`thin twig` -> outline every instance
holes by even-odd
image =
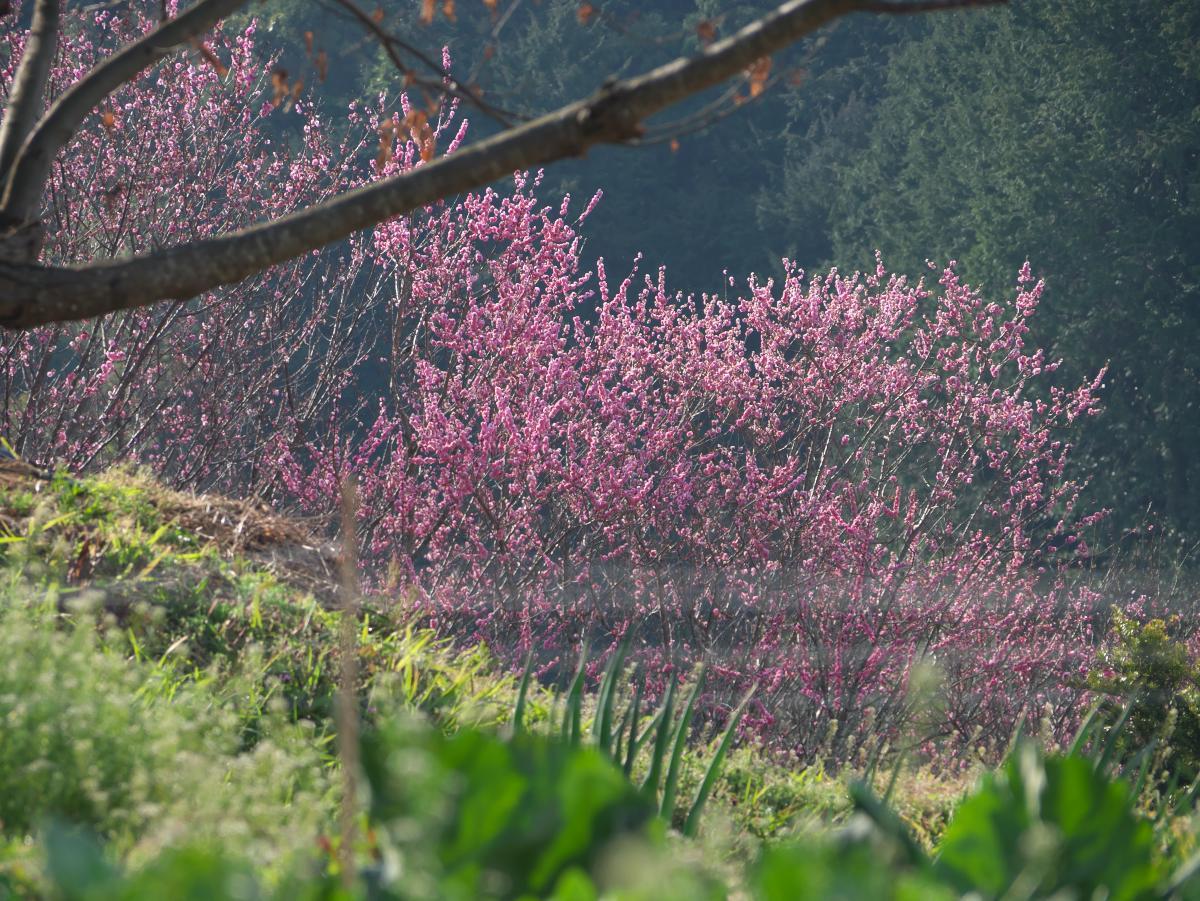
[[[355,873],[354,852],[357,830],[357,783],[360,766],[359,753],[359,726],[357,692],[357,627],[360,605],[356,522],[358,510],[357,492],[352,478],[348,477],[343,481],[341,509],[343,544],[340,566],[342,605],[339,637],[340,675],[336,701],[337,748],[342,771],[342,795],[340,809],[340,842],[338,850],[339,868],[343,885],[349,890],[353,887]]]

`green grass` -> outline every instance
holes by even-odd
[[[0,794],[0,872],[37,871],[28,839],[54,817],[95,829],[121,858],[137,861],[185,837],[243,851],[268,868],[312,847],[332,821],[333,760],[331,731],[339,615],[322,597],[266,564],[228,539],[185,524],[205,502],[166,491],[149,479],[120,471],[101,478],[1,485],[0,494]],[[421,710],[444,728],[504,722],[510,709],[516,680],[499,670],[485,648],[460,649],[393,614],[367,609],[358,625],[364,715],[378,705]]]
[[[202,681],[255,675],[259,684],[247,690],[242,712],[251,719],[269,705],[283,705],[292,718],[326,724],[332,711],[339,616],[327,592],[320,596],[241,551],[228,540],[210,538],[180,525],[181,515],[192,515],[202,502],[166,491],[150,480],[118,471],[109,477],[83,480],[58,479],[31,496],[29,491],[0,491],[0,509],[21,527],[0,549],[0,586],[9,608],[33,604],[59,608],[64,614],[81,604],[94,611],[94,620],[110,645],[125,645],[128,656]],[[386,692],[448,724],[498,722],[507,717],[514,691],[514,678],[499,671],[484,648],[459,649],[428,631],[414,628],[399,607],[388,612],[367,605],[358,626],[363,692]]]

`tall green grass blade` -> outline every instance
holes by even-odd
[[[1020,742],[1022,737],[1027,713],[1026,708],[1022,708],[1021,712],[1016,722],[1007,744],[1003,758],[1006,759],[1012,754]]]
[[[1178,893],[1200,875],[1200,853],[1196,853],[1187,860],[1179,868],[1169,881],[1163,896],[1172,898],[1177,897]]]
[[[662,717],[663,711],[661,707],[655,711],[655,713],[645,727],[636,737],[634,751],[635,755],[640,753],[641,749],[652,734],[657,734],[657,729]]]
[[[576,674],[570,686],[566,701],[563,718],[563,739],[570,747],[577,747],[580,743],[582,736],[582,713],[583,691],[588,655],[588,650],[586,642],[581,649],[579,663]]]
[[[1121,733],[1133,710],[1136,698],[1132,696],[1126,704],[1119,719],[1111,728],[1099,757],[1094,759],[1094,767],[1099,772],[1104,772],[1116,750],[1117,742]]]
[[[1137,779],[1135,780],[1132,791],[1132,798],[1136,799],[1140,798],[1146,782],[1153,759],[1155,750],[1159,742],[1157,738],[1150,741],[1139,753],[1131,763],[1135,763],[1141,758]]]
[[[623,770],[627,778],[631,775],[638,749],[637,732],[638,723],[641,713],[641,702],[644,683],[644,677],[639,670],[634,697],[628,710],[629,712],[627,740]]]
[[[518,694],[513,717],[512,726],[512,734],[518,734],[524,730],[524,720],[527,701],[527,697],[533,666],[533,653],[531,648],[527,656],[519,685]]]
[[[1161,801],[1156,811],[1153,826],[1157,829],[1167,813],[1173,807],[1170,801],[1179,784],[1179,772],[1173,772],[1164,791],[1161,795]],[[1199,775],[1189,791],[1174,808],[1175,812],[1182,815],[1190,815],[1192,803],[1195,797],[1194,793],[1200,785],[1200,777]]]
[[[662,777],[664,762],[674,715],[674,697],[677,683],[673,676],[668,683],[663,702],[656,715],[657,727],[655,742],[649,771],[642,785],[643,794],[653,798],[657,794],[659,783]]]
[[[673,746],[660,806],[660,816],[670,821],[673,813],[683,755],[695,710],[695,704],[701,690],[706,673],[703,665],[698,674],[696,684],[689,697],[673,737]]]
[[[698,830],[705,806],[712,789],[715,784],[737,728],[748,705],[756,690],[752,687],[746,694],[731,715],[726,729],[716,751],[707,768],[703,779],[698,789],[686,819],[683,831],[685,836],[694,836]]]
[[[1190,815],[1196,803],[1197,797],[1200,796],[1200,776],[1199,774],[1181,800],[1180,805],[1180,809],[1186,814]],[[1172,775],[1177,781],[1178,775],[1177,773]]]
[[[623,762],[627,753],[626,744],[626,737],[632,716],[632,702],[626,706],[617,726],[614,730],[614,745],[611,759],[613,763],[623,768]]]
[[[862,778],[869,784],[873,784],[877,768],[881,759],[885,742],[876,737],[866,766]]]
[[[613,712],[619,690],[618,685],[630,644],[630,633],[627,631],[625,636],[618,645],[606,668],[600,687],[597,703],[596,717],[593,723],[593,741],[607,756],[612,757],[613,721]]]
[[[1104,701],[1099,701],[1091,707],[1081,724],[1067,752],[1068,755],[1074,755],[1081,752],[1087,741],[1091,738],[1091,734],[1096,726],[1098,716]]]
[[[892,838],[909,863],[919,868],[928,866],[928,858],[924,850],[912,835],[897,813],[877,798],[869,786],[861,780],[853,780],[847,788],[856,808],[874,822],[883,834]]]
[[[897,755],[896,762],[892,769],[888,784],[882,797],[882,800],[885,805],[890,805],[892,797],[905,761],[905,753],[902,749]]]

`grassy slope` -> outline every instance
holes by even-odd
[[[98,829],[131,859],[149,853],[185,833],[207,835],[282,864],[331,826],[335,766],[330,731],[338,630],[332,554],[309,539],[302,526],[245,503],[169,492],[146,477],[118,470],[99,478],[38,480],[19,464],[0,464],[0,662],[0,711],[6,726],[0,744],[0,806],[0,871],[13,879],[37,867],[26,838],[54,811]],[[368,602],[359,633],[364,714],[395,703],[420,710],[447,730],[461,723],[503,725],[517,693],[513,675],[501,672],[484,648],[463,648],[414,625],[401,606]],[[844,782],[811,769],[790,770],[745,747],[730,756],[710,817],[710,829],[741,840],[839,819],[849,808]],[[902,779],[894,800],[919,834],[932,839],[964,785],[913,774]],[[701,771],[707,749],[697,748],[683,779],[684,798]],[[531,719],[546,718],[553,699],[540,691],[531,702]]]

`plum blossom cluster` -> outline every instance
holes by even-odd
[[[365,236],[195,300],[0,339],[0,427],[24,456],[81,470],[132,458],[177,485],[254,494],[335,519],[340,486],[348,477],[359,485],[359,533],[375,590],[404,599],[433,624],[517,659],[532,650],[550,674],[571,664],[582,640],[614,642],[632,631],[651,682],[706,657],[720,686],[759,686],[752,725],[796,753],[847,759],[878,738],[966,746],[1005,738],[1022,715],[1066,730],[1076,714],[1080,676],[1092,662],[1092,595],[1066,590],[1062,564],[1085,553],[1078,485],[1066,477],[1071,423],[1095,412],[1099,381],[1067,390],[1054,380],[1056,365],[1027,339],[1043,288],[1024,267],[1009,299],[990,299],[960,281],[953,266],[916,283],[886,272],[807,274],[789,263],[779,280],[730,281],[720,294],[686,297],[669,292],[663,271],[611,280],[605,266],[583,267],[581,226],[598,197],[573,216],[569,198],[550,208],[536,199],[537,179],[518,175],[510,192],[487,191],[386,223]],[[275,107],[270,59],[255,46],[254,26],[213,42],[208,55],[182,57],[120,91],[59,161],[47,203],[60,225],[47,255],[61,261],[134,251],[222,231],[421,163],[426,143],[396,140],[410,111],[406,98],[330,123],[305,99]],[[65,85],[102,50],[148,27],[152,18],[103,10],[66,42],[55,78]],[[431,123],[439,154],[457,147],[466,126],[447,108]],[[932,704],[910,690],[915,666],[934,665],[943,685]],[[23,35],[7,24],[14,51],[0,70],[0,91],[10,84]]]

